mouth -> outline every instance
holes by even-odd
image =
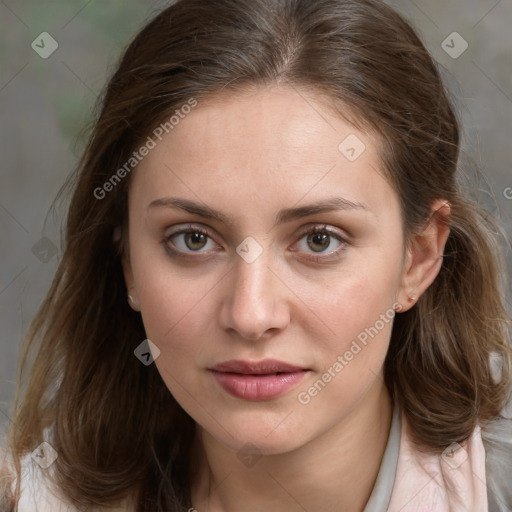
[[[209,369],[216,380],[224,390],[234,397],[249,400],[268,400],[282,395],[299,383],[310,370],[302,367],[276,360],[267,359],[262,361],[255,361],[232,360],[217,365]]]

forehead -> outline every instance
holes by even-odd
[[[131,194],[144,197],[146,204],[165,195],[181,195],[195,200],[212,199],[216,207],[238,198],[249,209],[251,199],[265,202],[259,206],[280,202],[295,204],[307,196],[307,202],[312,202],[334,192],[349,200],[373,204],[375,209],[383,208],[393,192],[381,175],[382,167],[378,153],[379,141],[374,133],[359,130],[326,104],[326,99],[310,91],[281,86],[254,89],[234,94],[224,93],[201,102],[189,113],[182,116],[179,122],[140,163],[134,174]]]
[[[200,156],[229,147],[230,152],[223,154],[223,158],[239,157],[243,153],[254,157],[258,152],[264,157],[262,150],[278,154],[286,152],[304,154],[314,151],[324,153],[326,157],[339,156],[338,145],[348,135],[358,130],[341,116],[350,113],[347,107],[339,114],[334,114],[334,104],[318,91],[287,86],[260,86],[231,93],[227,91],[199,101],[198,106],[172,132],[181,151],[189,150],[189,157]]]

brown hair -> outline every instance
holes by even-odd
[[[411,310],[396,317],[384,370],[387,386],[403,408],[419,446],[437,451],[468,438],[476,425],[497,417],[510,393],[511,370],[510,320],[504,307],[504,290],[500,288],[503,266],[496,221],[463,194],[456,183],[460,137],[458,123],[435,63],[408,23],[387,5],[377,0],[215,0],[177,0],[148,23],[128,47],[109,82],[90,141],[69,186],[74,186],[66,226],[65,251],[52,286],[31,326],[23,351],[9,443],[19,471],[19,457],[41,443],[43,429],[53,427],[51,443],[59,455],[53,466],[56,485],[74,505],[106,505],[134,493],[139,511],[185,511],[189,506],[188,455],[195,424],[171,396],[154,365],[144,367],[132,353],[145,337],[141,317],[128,307],[120,259],[122,248],[113,243],[114,229],[122,225],[122,242],[126,241],[128,175],[100,200],[94,194],[129,158],[156,126],[193,98],[200,102],[223,91],[233,93],[246,87],[284,83],[313,90],[338,113],[352,112],[351,121],[374,129],[380,136],[383,167],[400,198],[406,242],[428,221],[431,204],[440,197],[451,203],[450,232],[439,276]],[[501,381],[492,377],[489,359],[495,353],[502,357]],[[27,390],[20,392],[30,353],[35,355]]]

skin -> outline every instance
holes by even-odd
[[[402,312],[414,306],[407,297],[419,298],[439,273],[448,230],[441,217],[449,215],[449,204],[440,200],[431,206],[440,213],[410,245],[404,242],[398,196],[379,172],[379,141],[373,133],[359,131],[316,99],[314,92],[281,86],[249,89],[242,94],[217,96],[200,104],[141,162],[132,177],[129,193],[129,244],[123,267],[132,308],[141,313],[147,336],[161,351],[154,363],[171,393],[198,425],[192,459],[192,501],[198,512],[338,510],[362,511],[372,491],[387,442],[392,416],[392,401],[383,380],[383,366],[391,334],[392,320],[308,403],[301,404],[297,393],[308,390],[350,347],[352,341],[398,303]],[[222,389],[207,368],[231,359],[258,360],[275,358],[310,370],[297,387],[271,400],[249,401],[234,397]],[[323,212],[275,226],[274,217],[280,209],[301,206],[334,196],[365,204],[368,209]],[[153,200],[169,196],[190,199],[221,211],[234,225],[167,207],[147,207]],[[339,151],[339,143],[354,133],[367,148],[354,162]],[[263,253],[249,264],[235,250],[249,236],[259,242]],[[175,228],[187,228],[189,222],[208,231],[208,238],[187,239],[184,233],[162,242]],[[339,242],[334,234],[323,244],[298,230],[326,226],[348,243]],[[170,255],[165,244],[189,255],[188,259]],[[243,461],[243,455],[258,457]],[[306,258],[325,258],[316,262]]]

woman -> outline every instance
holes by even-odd
[[[511,508],[512,448],[511,421],[503,415],[511,390],[510,319],[504,307],[502,263],[494,222],[456,187],[460,129],[434,62],[410,26],[389,7],[377,0],[217,0],[180,0],[161,12],[134,39],[109,83],[92,137],[78,168],[67,221],[66,250],[52,286],[32,326],[27,350],[38,350],[28,386],[13,417],[6,480],[6,510],[76,510],[207,511],[315,510],[376,511],[505,511]]]

